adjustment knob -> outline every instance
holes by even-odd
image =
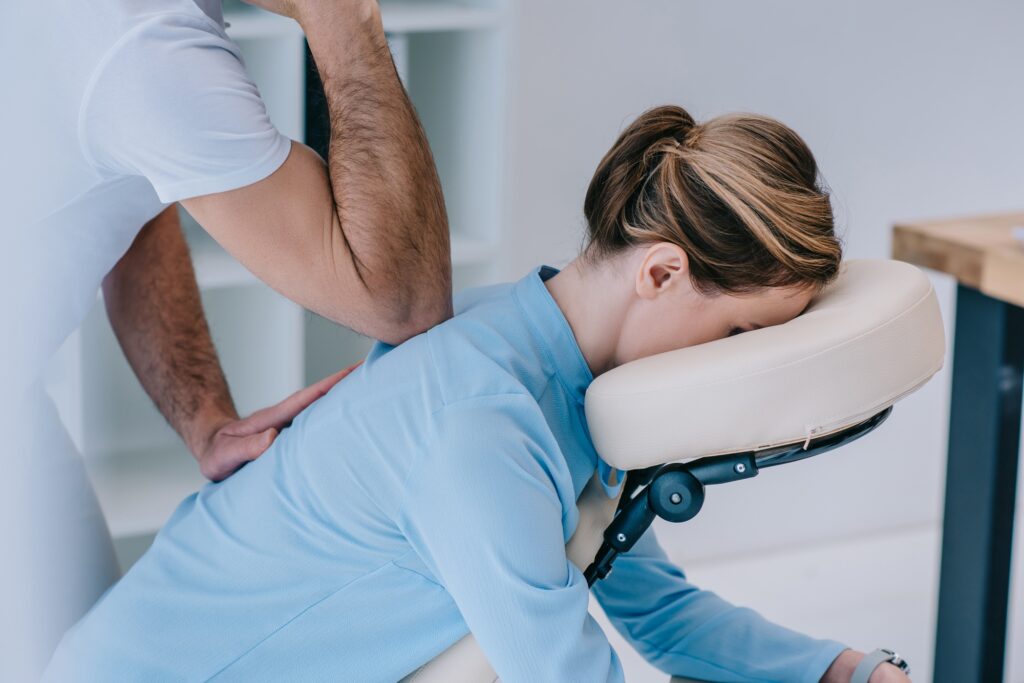
[[[676,469],[658,474],[650,485],[648,501],[656,515],[670,522],[685,522],[698,514],[704,502],[704,487],[691,472]]]

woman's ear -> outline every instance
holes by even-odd
[[[688,257],[684,250],[678,246],[667,242],[659,242],[647,248],[643,255],[640,266],[637,272],[635,286],[637,295],[643,299],[651,299],[679,284],[689,282],[688,263]]]

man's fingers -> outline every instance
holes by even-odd
[[[316,383],[293,394],[280,403],[258,411],[246,418],[225,426],[211,456],[201,463],[201,470],[205,476],[213,481],[219,481],[229,476],[242,465],[257,458],[268,449],[278,434],[279,430],[290,423],[296,415],[326,393],[338,382],[357,368],[361,362],[324,378]]]
[[[256,429],[272,426],[278,428],[282,428],[288,424],[303,410],[315,401],[327,393],[332,387],[357,368],[361,362],[325,378],[310,386],[296,392],[280,403],[257,412],[252,415],[253,419],[258,417]]]
[[[277,437],[278,431],[272,427],[257,433],[241,436],[223,435],[205,461],[201,463],[201,470],[205,476],[214,481],[219,481],[225,479],[246,463],[256,459],[266,451]]]
[[[303,410],[315,401],[324,395],[336,384],[361,365],[361,362],[331,375],[310,386],[296,392],[276,405],[259,410],[239,422],[231,431],[236,434],[254,434],[270,428],[280,429],[286,426]]]
[[[307,388],[293,394],[293,396],[307,392],[315,393],[316,399],[325,394],[336,384],[359,367],[362,363],[362,360],[352,365],[321,380]]]
[[[326,385],[328,389],[342,379],[356,370],[363,364],[362,359],[346,368],[320,381],[321,384],[330,382]]]
[[[269,428],[261,432],[244,438],[241,454],[245,461],[250,461],[256,459],[266,451],[276,438],[278,434],[278,430],[274,428]]]

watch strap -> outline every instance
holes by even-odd
[[[883,663],[890,662],[895,656],[893,652],[882,649],[878,649],[866,654],[851,676],[850,683],[868,683],[870,677],[876,668]]]

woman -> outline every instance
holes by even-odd
[[[599,166],[585,199],[589,238],[584,253],[561,272],[544,267],[513,283],[478,289],[462,296],[456,317],[397,347],[377,343],[362,367],[298,417],[263,457],[223,483],[209,485],[182,504],[144,557],[66,638],[50,666],[50,680],[300,680],[395,681],[472,631],[504,683],[548,681],[621,681],[622,670],[604,635],[587,613],[588,585],[563,550],[577,523],[576,499],[597,468],[612,495],[619,477],[594,452],[583,416],[583,394],[594,376],[629,360],[791,320],[837,272],[841,256],[828,197],[818,186],[815,160],[799,136],[775,120],[756,116],[726,116],[699,125],[681,108],[663,107],[645,113],[625,131]],[[648,533],[594,591],[613,623],[649,660],[667,672],[710,680],[846,681],[860,656],[836,642],[815,640],[782,628],[689,584]],[[879,668],[873,681],[902,675]]]

